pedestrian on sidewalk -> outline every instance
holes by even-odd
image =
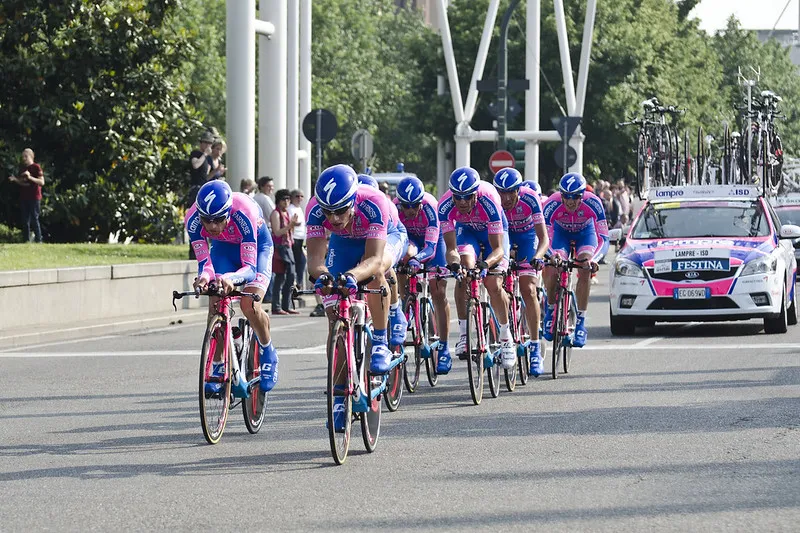
[[[20,188],[20,206],[22,222],[23,237],[25,244],[31,241],[31,225],[33,228],[35,242],[42,243],[42,236],[39,218],[41,206],[42,192],[42,187],[45,181],[43,172],[40,166],[34,162],[34,153],[32,149],[26,147],[22,153],[22,162],[18,176],[8,176],[9,181],[16,183]]]
[[[292,235],[293,239],[293,244],[292,249],[295,261],[295,283],[301,290],[305,284],[305,272],[307,261],[304,245],[306,236],[305,211],[303,206],[304,194],[302,190],[296,189],[291,192],[291,202],[288,208],[289,214],[292,220],[298,223],[294,228]]]
[[[299,222],[291,219],[288,210],[291,198],[291,192],[287,189],[282,189],[276,192],[276,207],[270,218],[270,224],[274,246],[273,264],[272,315],[300,314],[291,307],[291,293],[294,285],[295,271],[294,256],[292,250],[293,239],[292,232]]]

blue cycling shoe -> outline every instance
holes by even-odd
[[[211,382],[213,383],[206,383],[204,388],[205,392],[205,396],[207,399],[213,396],[218,394],[222,386],[222,383]],[[212,371],[209,377],[220,378],[224,377],[224,363],[212,363]]]
[[[345,406],[344,404],[345,398],[343,397],[338,396],[334,397],[333,406],[334,430],[337,433],[343,433],[346,428]],[[326,420],[326,428],[329,428],[328,423]]]
[[[444,375],[448,374],[452,367],[452,359],[448,348],[444,347],[439,349],[438,353],[438,357],[436,371],[437,374]]]
[[[278,357],[275,349],[271,342],[266,346],[261,346],[260,363],[260,381],[259,385],[262,392],[270,392],[278,382]]]
[[[530,353],[530,364],[529,375],[537,377],[543,374],[543,359],[541,355],[541,345],[538,340],[533,340]]]
[[[401,310],[397,310],[392,317],[390,314],[390,320],[391,332],[389,341],[391,345],[398,346],[402,346],[405,342],[408,323],[405,313]]]
[[[573,343],[572,343],[574,347],[584,347],[588,336],[587,330],[585,324],[585,317],[579,317],[576,326],[574,334]]]
[[[377,374],[383,374],[389,371],[392,355],[391,351],[384,345],[373,345],[370,363],[370,372]]]
[[[545,314],[544,318],[543,337],[548,341],[553,341],[553,335],[552,331],[553,327],[553,306],[546,304]]]

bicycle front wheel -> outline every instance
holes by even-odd
[[[509,370],[506,370],[506,382],[507,388],[510,392],[514,390],[516,385],[517,374],[522,385],[526,384],[528,380],[528,371],[529,363],[528,350],[524,348],[524,344],[529,338],[527,330],[527,325],[526,308],[520,296],[513,296],[512,303],[516,308],[515,316],[513,319],[516,324],[515,328],[518,333],[517,340],[518,341],[517,352],[518,357],[517,364],[513,370],[512,377]]]
[[[349,448],[352,425],[352,398],[350,394],[351,386],[347,360],[348,356],[347,349],[348,345],[346,328],[337,319],[330,328],[327,350],[328,365],[327,378],[327,423],[331,453],[336,464],[340,465],[345,462]],[[339,428],[335,427],[339,421]]]
[[[551,360],[551,374],[553,379],[557,379],[560,360],[562,354],[562,350],[566,328],[566,321],[564,315],[564,298],[561,294],[564,289],[560,289],[553,313],[554,327],[552,349],[553,354]]]
[[[574,334],[577,322],[577,308],[576,297],[574,293],[570,292],[566,301],[568,306],[568,311],[566,314],[566,321],[568,334],[568,338],[572,338]],[[566,342],[563,347],[562,356],[561,356],[564,374],[568,373],[573,347],[571,342]]]
[[[422,344],[429,347],[435,342],[439,341],[438,327],[434,308],[432,302],[427,299],[422,299],[420,303],[420,324],[422,335]],[[426,371],[429,384],[433,387],[438,383],[438,375],[436,370],[438,361],[438,355],[436,350],[431,350],[430,356],[425,358]]]
[[[395,412],[399,407],[403,391],[403,368],[406,364],[402,362],[391,368],[387,376],[386,389],[383,395],[387,408],[391,412]],[[406,357],[403,346],[398,346],[394,348],[392,360]]]
[[[470,383],[470,391],[474,405],[479,405],[482,399],[483,393],[483,371],[484,367],[483,360],[484,355],[481,350],[481,331],[482,325],[479,319],[478,301],[473,300],[469,300],[467,304],[467,325],[466,329],[467,339],[468,367],[468,372]]]
[[[355,354],[359,371],[359,380],[363,393],[368,395],[368,411],[360,414],[362,437],[367,452],[373,452],[376,448],[380,432],[382,403],[380,398],[377,394],[373,396],[373,391],[381,387],[383,379],[379,376],[370,376],[368,370],[368,363],[365,359],[367,354],[371,354],[372,346],[367,331],[367,326],[359,328],[355,341],[356,350],[362,352]]]
[[[209,444],[217,444],[221,438],[225,428],[230,405],[230,356],[229,349],[224,342],[227,326],[227,322],[224,316],[215,313],[209,320],[205,334],[201,352],[199,376],[199,406],[202,430],[205,438]],[[214,362],[214,357],[219,349],[222,363],[224,362],[229,375],[227,380],[212,377],[212,366]]]
[[[406,389],[410,394],[416,391],[419,381],[422,363],[421,350],[421,325],[415,311],[416,297],[413,298],[406,298],[403,311],[408,321],[408,331],[406,339],[410,336],[413,346],[413,355],[405,361],[403,375]],[[424,302],[420,302],[420,312],[422,312],[422,306]]]
[[[488,356],[492,363],[491,367],[486,368],[487,377],[489,384],[490,393],[493,398],[498,398],[500,390],[500,374],[501,366],[500,347],[498,325],[494,316],[491,306],[483,303],[484,337],[488,352]]]
[[[257,382],[250,390],[250,397],[242,400],[243,412],[244,419],[247,430],[252,434],[257,433],[263,424],[268,397],[268,393],[261,391],[260,387]],[[246,358],[245,375],[247,380],[251,381],[260,376],[260,350],[258,340],[249,324],[244,319],[239,322],[242,330],[243,349],[247,350]]]

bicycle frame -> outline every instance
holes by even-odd
[[[412,311],[414,315],[414,338],[410,344],[414,346],[420,346],[422,358],[431,358],[433,353],[439,346],[440,340],[438,339],[430,344],[423,344],[422,324],[421,315],[420,299],[430,302],[431,300],[429,284],[429,274],[434,271],[438,271],[438,267],[433,270],[424,269],[418,272],[411,274],[407,273],[406,292],[406,298],[412,302]],[[411,319],[406,317],[410,323]]]

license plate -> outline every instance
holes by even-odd
[[[710,298],[710,288],[675,288],[674,291],[674,299],[705,299]]]

